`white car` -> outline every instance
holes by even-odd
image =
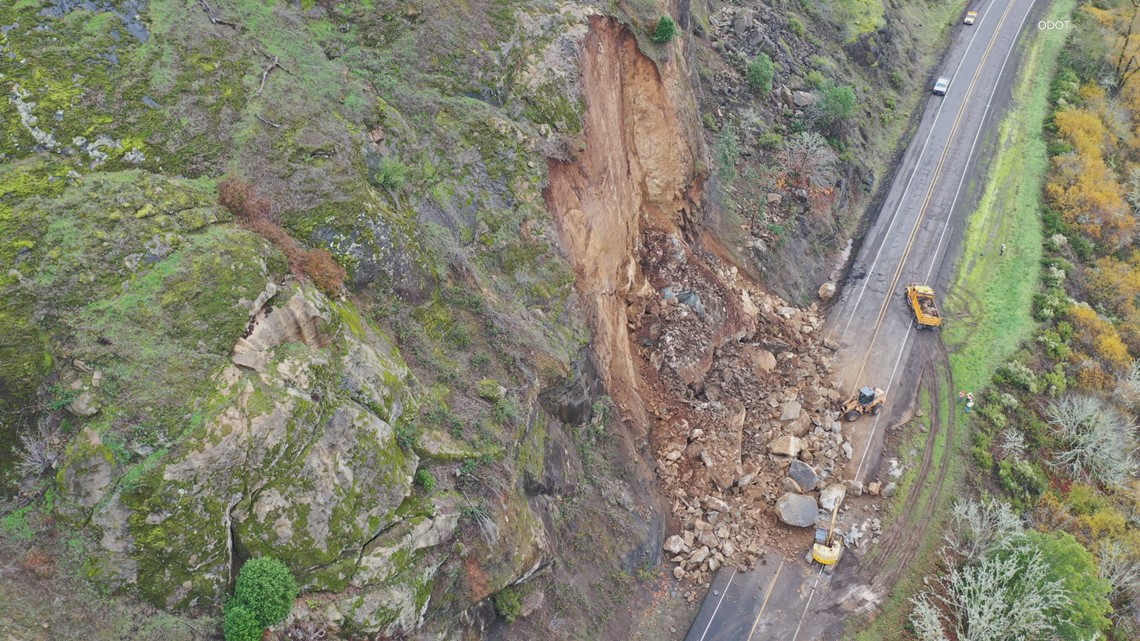
[[[943,96],[946,94],[950,81],[948,78],[940,77],[936,82],[933,88],[933,94],[936,95]]]
[[[965,16],[964,21],[963,21],[965,25],[973,25],[978,17],[978,11],[968,11]]]

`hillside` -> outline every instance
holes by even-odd
[[[6,97],[0,104],[0,468],[4,470],[0,534],[0,631],[21,638],[213,638],[244,562],[259,556],[282,560],[301,589],[289,619],[271,629],[276,638],[384,638],[623,639],[643,628],[658,585],[677,602],[692,601],[718,565],[748,566],[772,543],[772,496],[783,478],[766,456],[782,436],[802,437],[826,474],[841,454],[843,438],[820,427],[824,409],[839,394],[826,383],[830,350],[816,334],[822,313],[815,300],[873,207],[921,98],[958,3],[839,0],[822,3],[421,1],[229,0],[20,0],[0,7],[0,53]],[[689,532],[726,504],[737,517],[720,520],[709,557],[671,563],[661,555],[666,532]],[[662,16],[675,20],[676,34],[661,32]]]

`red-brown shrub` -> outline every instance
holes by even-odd
[[[268,240],[284,254],[293,273],[299,277],[308,276],[320,290],[330,296],[338,296],[347,273],[325,249],[307,250],[273,219],[271,202],[259,194],[254,186],[239,178],[229,177],[218,182],[219,204],[231,212],[239,224]]]
[[[54,559],[46,552],[39,548],[32,548],[26,554],[22,564],[24,569],[42,578],[47,578],[53,575],[55,571]]]
[[[321,290],[330,296],[338,296],[347,272],[337,263],[329,252],[323,249],[314,249],[307,252],[304,257],[303,270]]]
[[[272,221],[272,208],[269,200],[259,195],[254,187],[245,181],[235,177],[228,177],[218,183],[219,203],[233,214],[238,221],[244,223],[249,223],[257,221]]]

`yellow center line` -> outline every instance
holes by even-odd
[[[754,623],[750,631],[747,641],[751,641],[759,621],[774,590],[775,585],[784,564],[785,558],[781,558],[781,561],[769,585],[759,611],[754,621]]]
[[[996,28],[976,68],[941,155],[933,173],[921,207],[910,234],[902,256],[899,261],[878,314],[871,340],[868,344],[860,369],[853,381],[854,389],[858,390],[860,381],[872,354],[891,300],[891,296],[897,285],[931,201],[938,179],[949,153],[954,136],[961,124],[968,107],[970,98],[974,92],[986,62],[1015,3],[1011,0],[1007,4]]]

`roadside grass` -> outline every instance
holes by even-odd
[[[927,479],[917,479],[925,433],[916,429],[907,444],[918,443],[919,455],[909,461],[910,468],[904,474],[883,525],[885,531],[902,518],[904,527],[926,527],[925,535],[900,578],[881,607],[875,619],[855,636],[855,641],[892,641],[906,638],[907,622],[911,609],[910,598],[924,588],[923,579],[935,571],[950,506],[963,482],[968,469],[966,453],[969,445],[968,432],[961,425],[955,430],[953,441],[948,441],[947,428],[955,396],[954,389],[944,389],[937,400],[939,419],[943,428],[934,437],[931,466]],[[898,563],[889,556],[902,550],[880,550],[869,561],[875,565]],[[921,492],[913,511],[906,515],[898,513],[911,490]],[[938,489],[934,483],[945,456],[950,456],[949,466],[937,497],[932,494]],[[919,403],[928,417],[932,393],[923,388]],[[933,500],[935,504],[929,519],[923,507]]]
[[[977,391],[988,384],[995,370],[1030,334],[1034,326],[1031,311],[1031,299],[1038,289],[1042,246],[1041,203],[1042,187],[1049,164],[1042,128],[1047,114],[1049,85],[1066,36],[1063,30],[1040,31],[1025,55],[1014,92],[1018,105],[1000,124],[997,157],[993,162],[979,206],[969,220],[957,272],[945,304],[948,321],[943,330],[943,338],[950,350],[953,375],[959,389]],[[1046,19],[1062,20],[1072,13],[1074,0],[1055,0]],[[999,253],[1001,244],[1007,245],[1004,256]]]
[[[1038,290],[1043,231],[1039,217],[1042,186],[1049,163],[1042,131],[1048,108],[1048,89],[1065,36],[1063,31],[1038,32],[1026,51],[1013,94],[1019,102],[999,125],[998,151],[987,178],[982,198],[967,225],[962,255],[945,307],[948,320],[941,333],[949,351],[955,389],[943,389],[938,412],[945,426],[956,403],[956,390],[978,391],[987,385],[996,369],[1028,337],[1034,326],[1031,311],[1032,296]],[[936,474],[943,456],[952,457],[932,514],[926,524],[926,534],[901,580],[894,586],[875,619],[855,635],[856,641],[892,641],[913,638],[909,630],[910,598],[923,589],[925,578],[935,571],[950,506],[964,484],[970,465],[968,457],[970,434],[968,418],[962,414],[951,444],[947,442],[945,430],[935,437],[931,473]],[[902,516],[896,513],[910,491],[920,491],[919,508],[905,519],[906,526],[917,526],[925,516],[920,508],[930,500],[934,484],[916,486],[913,481],[901,484],[888,518],[892,523]],[[1076,0],[1055,0],[1045,19],[1062,20],[1072,14]],[[1004,256],[999,254],[1002,242],[1007,246]]]

